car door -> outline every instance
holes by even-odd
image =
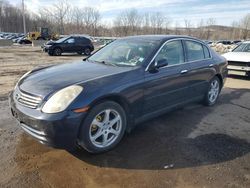
[[[185,48],[187,62],[190,67],[190,72],[189,70],[188,78],[190,85],[189,93],[189,97],[196,98],[204,96],[208,88],[209,84],[209,82],[216,72],[214,66],[215,66],[209,50],[205,45],[197,41],[191,40],[183,40]]]
[[[144,100],[144,105],[143,109],[145,114],[151,113],[155,113],[158,111],[164,110],[182,103],[187,100],[188,84],[186,77],[188,76],[189,67],[184,61],[184,52],[183,45],[181,40],[174,40],[165,43],[158,52],[151,64],[151,65],[158,61],[162,59],[166,59],[168,63],[167,67],[163,67],[156,71],[151,71],[149,70],[145,72]]]
[[[83,38],[82,37],[78,37],[77,39],[76,37],[75,47],[75,51],[78,52],[82,52],[84,50],[83,43],[84,45]]]
[[[66,52],[74,52],[75,50],[75,39],[74,38],[70,38],[65,41],[64,42],[63,47],[63,51]]]

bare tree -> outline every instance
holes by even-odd
[[[197,35],[198,38],[203,39],[204,37],[204,28],[205,30],[204,25],[204,21],[205,20],[201,19],[198,24],[197,27],[198,32]]]
[[[216,21],[214,18],[210,18],[208,19],[206,25],[207,23],[206,37],[207,40],[211,38],[211,31],[212,33],[211,27],[215,25]]]
[[[99,11],[94,8],[90,7],[86,7],[82,9],[83,23],[87,33],[90,34],[91,34],[95,36],[97,35],[97,28],[100,23],[101,17]]]
[[[216,20],[212,18],[205,20],[201,19],[196,28],[192,28],[191,20],[185,19],[184,22],[184,26],[180,27],[177,21],[174,28],[170,28],[170,19],[166,17],[165,13],[161,12],[148,12],[144,14],[141,14],[135,9],[126,10],[117,15],[112,22],[113,24],[101,22],[101,15],[97,9],[90,7],[79,7],[70,5],[67,0],[59,0],[48,8],[41,8],[37,14],[26,11],[25,16],[27,28],[28,31],[36,31],[40,27],[48,27],[52,33],[69,34],[78,33],[96,36],[104,35],[109,36],[122,36],[142,34],[168,34],[172,33],[179,34],[185,34],[195,36],[204,39],[245,39],[249,38],[250,22],[250,14],[246,15],[243,19],[233,22],[231,27],[215,26]],[[15,6],[9,3],[8,0],[0,0],[0,31],[15,32],[23,32],[22,23],[22,13],[20,5]]]
[[[56,20],[58,21],[59,25],[59,30],[61,34],[64,34],[64,30],[65,30],[64,26],[68,12],[69,12],[70,6],[67,0],[60,0],[56,2],[53,6],[53,10],[51,11]]]
[[[73,7],[71,11],[71,22],[75,25],[76,29],[75,32],[80,33],[81,33],[81,29],[83,25],[83,16],[84,14],[81,8],[77,7]]]
[[[186,32],[187,35],[191,35],[191,28],[192,24],[191,26],[191,21],[187,19],[184,19],[185,28]]]
[[[127,10],[120,13],[116,18],[114,22],[115,30],[119,36],[125,35],[125,36],[133,34],[136,32],[139,22],[139,17],[138,12],[134,9],[130,9],[132,10]]]
[[[250,29],[250,13],[248,14],[241,20],[242,33],[242,37],[245,41],[248,37],[248,34]]]

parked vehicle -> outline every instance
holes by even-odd
[[[195,101],[201,101],[206,105],[211,106],[215,104],[227,75],[227,60],[216,53],[206,44],[198,39],[182,36],[155,35],[153,36],[136,36],[119,39],[111,43],[84,60],[84,62],[78,62],[35,69],[25,74],[18,82],[14,90],[10,95],[11,112],[19,122],[22,129],[42,143],[61,148],[72,148],[77,145],[81,146],[91,153],[98,153],[110,150],[118,144],[126,131],[130,131],[135,125],[146,120]]]
[[[229,74],[233,74],[237,75],[248,76],[250,77],[250,41],[245,41],[247,42],[242,42],[242,43],[232,50],[233,51],[222,55],[228,60],[228,69]]]
[[[17,43],[22,44],[31,44],[33,42],[31,41],[25,37],[20,39],[17,41]]]
[[[217,44],[230,45],[232,44],[232,42],[228,40],[220,40],[222,41],[217,41]]]
[[[49,55],[52,55],[59,56],[63,53],[76,53],[80,54],[84,53],[86,55],[90,55],[91,53],[94,49],[94,47],[90,39],[80,36],[71,36],[63,38],[62,38],[54,42],[44,45],[44,48],[43,48],[46,53],[47,51]]]
[[[25,39],[25,36],[21,36],[12,40],[14,44],[15,43],[19,43],[17,42],[23,39]]]
[[[205,43],[209,45],[210,45],[214,42],[208,40],[204,40]]]
[[[243,42],[240,40],[235,40],[231,42],[233,43],[231,44],[237,44],[237,45]]]

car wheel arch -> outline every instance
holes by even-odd
[[[62,48],[60,46],[56,46],[53,48],[53,52],[55,49],[59,49],[63,52]]]
[[[131,111],[131,107],[127,99],[124,97],[118,94],[111,94],[113,95],[108,95],[100,97],[93,101],[89,106],[90,108],[105,101],[112,101],[118,103],[124,110],[126,114],[128,125],[127,123],[126,131],[129,132],[130,132],[133,126],[133,121],[134,123],[133,117]]]
[[[223,86],[223,79],[221,75],[220,74],[216,74],[215,77],[218,77],[220,81],[220,88],[221,86],[220,90]]]

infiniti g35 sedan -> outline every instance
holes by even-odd
[[[130,131],[137,124],[187,104],[199,101],[208,106],[215,105],[227,74],[227,61],[213,51],[203,42],[197,39],[185,36],[153,35],[155,36],[137,36],[122,38],[112,42],[83,61],[35,69],[24,74],[16,85],[14,90],[10,95],[9,99],[12,113],[24,131],[42,143],[55,147],[69,149],[79,146],[92,153],[98,153],[110,150],[118,144],[125,133]]]

